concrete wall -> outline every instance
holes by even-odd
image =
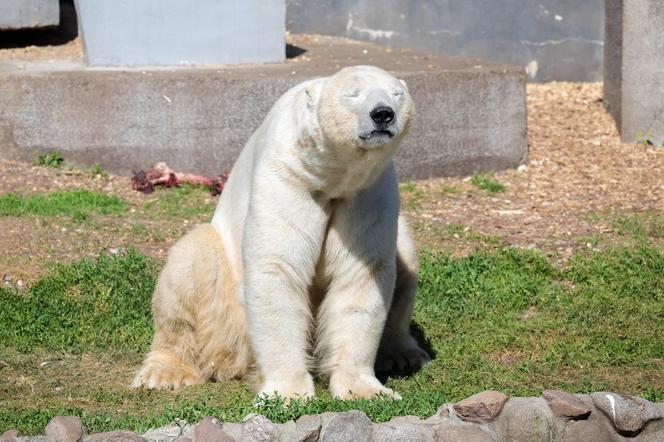
[[[285,57],[285,0],[75,0],[88,63],[92,66],[152,66],[215,64],[229,64],[284,61]]]
[[[382,0],[287,0],[287,28],[293,33],[314,33],[345,36],[400,47],[408,47],[419,50],[483,58],[499,62],[517,64],[528,68],[529,76],[536,81],[564,80],[577,81],[601,81],[603,53],[603,0]]]
[[[59,0],[0,0],[0,30],[9,29],[37,28],[51,26],[57,26],[59,23]]]
[[[616,121],[623,140],[628,142],[637,141],[647,142],[664,147],[664,0],[606,0],[606,54],[604,96],[606,105]]]

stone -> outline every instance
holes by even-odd
[[[150,441],[158,442],[163,441],[168,441],[173,440],[182,434],[182,427],[175,422],[172,422],[168,425],[162,427],[151,429],[145,432],[142,436],[145,440]]]
[[[664,144],[664,73],[662,69],[664,63],[664,35],[661,31],[664,27],[664,3],[660,0],[605,0],[605,20],[604,103],[615,120],[623,141],[630,142],[640,141],[660,146]]]
[[[234,442],[233,438],[223,431],[223,427],[215,417],[208,416],[195,426],[194,430],[194,434],[196,442],[213,442],[217,441],[222,442]]]
[[[296,440],[299,442],[314,442],[318,440],[321,429],[321,417],[318,415],[305,415],[296,420]]]
[[[388,422],[376,425],[373,430],[370,441],[375,442],[396,442],[400,441],[419,442],[428,442],[434,439],[425,435],[420,426],[403,420],[393,420]]]
[[[600,422],[592,420],[582,420],[571,422],[565,427],[562,439],[562,442],[608,442],[613,440],[613,434],[603,425]]]
[[[243,423],[242,430],[242,440],[249,442],[272,442],[277,440],[279,435],[279,430],[270,420],[261,415],[249,415]]]
[[[664,430],[653,433],[645,434],[646,435],[639,436],[635,438],[636,442],[664,442]]]
[[[84,433],[83,425],[80,418],[76,416],[57,416],[52,418],[46,427],[45,432],[46,436],[55,442],[76,442],[80,441]]]
[[[503,438],[512,442],[548,442],[553,439],[554,428],[553,427],[553,415],[551,410],[543,398],[514,398],[507,401],[500,418],[501,433]]]
[[[128,431],[111,431],[109,432],[99,433],[88,436],[84,438],[83,442],[142,442],[146,440],[135,433]]]
[[[366,415],[362,411],[352,410],[354,411],[335,413],[324,413],[321,418],[322,420],[322,427],[319,441],[324,442],[344,442],[349,441],[358,442],[369,441],[372,431],[372,423]]]
[[[527,161],[527,137],[525,75],[522,68],[473,60],[401,51],[396,55],[372,44],[325,38],[304,45],[310,59],[298,61],[296,70],[292,63],[236,66],[232,68],[129,69],[125,70],[89,69],[69,64],[26,65],[21,70],[10,60],[0,66],[0,159],[33,161],[36,148],[58,150],[66,160],[81,166],[91,166],[98,162],[108,172],[131,175],[133,171],[145,170],[161,160],[176,170],[214,176],[230,170],[240,151],[277,99],[292,86],[315,77],[329,75],[348,65],[371,64],[395,73],[407,82],[419,112],[397,154],[395,163],[400,180],[428,178],[516,168]]]
[[[590,395],[595,406],[605,414],[619,432],[630,433],[638,433],[650,421],[662,418],[661,412],[657,406],[642,398],[631,396],[624,396],[609,392],[597,392]]]
[[[542,393],[542,397],[546,400],[553,413],[557,416],[563,416],[573,418],[584,418],[590,415],[592,409],[582,401],[570,393],[558,390],[544,390]]]
[[[57,26],[60,22],[60,9],[59,0],[12,0],[0,2],[0,30],[36,28],[52,26]]]
[[[447,425],[441,425],[436,430],[434,436],[434,441],[439,442],[456,442],[460,441],[467,442],[496,442],[496,439],[489,433],[485,430],[479,427],[469,426]]]
[[[473,422],[484,422],[494,420],[500,413],[504,405],[508,398],[505,394],[497,391],[489,390],[471,396],[453,405],[455,411],[462,420]]]
[[[6,431],[0,435],[0,442],[17,442],[18,440],[18,430],[14,429],[11,429]]]

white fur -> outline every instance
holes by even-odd
[[[211,224],[220,237],[203,241],[183,238],[204,254],[213,242],[224,254],[222,270],[210,269],[235,297],[219,304],[241,307],[237,321],[245,324],[251,349],[241,354],[245,365],[251,363],[245,353],[250,352],[263,381],[259,393],[271,395],[277,393],[286,398],[314,396],[313,367],[330,376],[330,392],[337,397],[372,397],[381,393],[397,398],[398,394],[382,386],[375,376],[374,367],[379,346],[383,357],[378,366],[403,368],[408,365],[423,365],[429,359],[408,332],[417,280],[417,262],[406,224],[399,217],[399,196],[392,158],[413,117],[413,104],[404,83],[376,67],[360,66],[345,69],[332,76],[302,83],[282,95],[245,146],[230,175]],[[392,138],[360,138],[372,123],[368,114],[378,103],[391,106],[396,112]],[[202,303],[187,320],[193,331],[202,323],[215,323],[217,311]],[[152,364],[149,355],[134,384],[145,385],[153,372],[164,371],[163,364]],[[192,338],[188,342],[195,354],[185,362],[194,367],[215,364],[214,360],[198,360],[195,349],[210,345]],[[171,303],[190,296],[173,282],[172,287],[159,286],[155,293],[171,291],[165,298]],[[160,281],[201,277],[167,263],[164,272],[176,271],[178,275],[160,276]],[[152,353],[187,354],[180,340],[173,337],[168,351],[153,347]],[[224,337],[229,343],[214,344],[232,350],[245,342],[245,335]],[[156,320],[155,344],[161,335],[178,334]],[[224,296],[217,287],[206,299]],[[182,259],[170,256],[168,262]]]

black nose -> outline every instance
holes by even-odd
[[[379,106],[374,109],[370,112],[370,116],[375,123],[379,125],[386,125],[392,122],[395,116],[394,112],[392,108],[387,106]]]

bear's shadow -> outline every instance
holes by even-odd
[[[413,321],[410,327],[411,333],[418,343],[419,346],[428,354],[432,361],[436,359],[436,354],[431,344],[430,339],[426,337],[422,328],[420,325]],[[396,367],[392,370],[386,371],[376,371],[376,376],[383,384],[390,378],[406,378],[413,375],[422,369],[422,367],[409,367],[403,371],[399,371]]]

